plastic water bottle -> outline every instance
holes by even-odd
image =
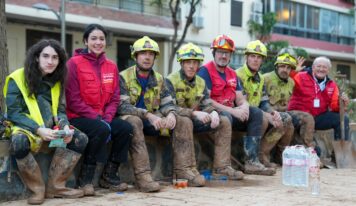
[[[309,168],[308,164],[309,160],[309,154],[305,148],[306,147],[298,145],[295,147],[296,151],[296,157],[293,165],[294,169],[293,170],[294,182],[294,186],[308,187],[309,177]]]
[[[282,154],[282,158],[283,162],[282,167],[282,183],[285,185],[292,185],[292,164],[293,152],[290,146],[286,147]]]
[[[320,193],[320,160],[315,150],[314,149],[311,153],[310,160],[309,169],[310,179],[311,191],[312,195],[319,195]]]
[[[308,186],[309,176],[309,169],[308,165],[309,155],[307,151],[304,146],[298,145],[297,146],[293,146],[287,147],[284,151],[282,155],[283,159],[282,173],[283,183],[285,185],[301,187],[306,187]]]

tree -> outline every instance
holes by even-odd
[[[4,85],[6,76],[8,75],[8,55],[7,46],[6,27],[6,23],[5,6],[5,2],[7,1],[0,1],[0,84],[1,92]],[[4,102],[4,100],[3,95],[0,95],[1,108],[3,108]]]
[[[248,31],[251,36],[254,36],[261,41],[261,42],[266,43],[270,41],[271,35],[273,28],[277,21],[276,16],[276,14],[272,12],[271,12],[264,14],[262,17],[262,24],[259,23],[259,22],[252,20],[252,19],[248,21]]]
[[[172,23],[174,30],[173,36],[171,42],[171,49],[169,57],[169,63],[168,72],[170,73],[173,69],[173,64],[176,52],[184,42],[188,29],[193,22],[193,17],[195,13],[196,9],[196,8],[201,2],[201,0],[169,0],[168,5],[169,3],[169,8],[171,13],[172,21]],[[185,26],[184,24],[182,36],[178,37],[178,30],[180,27],[182,22],[181,22],[179,17],[180,11],[182,4],[189,4],[189,11],[187,16],[185,17],[186,19]],[[155,0],[151,2],[153,3],[152,4],[162,5],[165,0]]]

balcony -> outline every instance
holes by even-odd
[[[167,1],[162,1],[161,5],[157,3],[153,3],[153,1],[141,0],[69,0],[72,2],[78,2],[87,4],[91,4],[100,7],[105,7],[127,11],[134,13],[146,14],[148,15],[161,16],[170,17],[171,13]]]

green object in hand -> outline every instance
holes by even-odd
[[[65,144],[62,138],[58,138],[58,139],[51,140],[49,146],[50,147],[60,147],[65,148],[66,146],[66,142]]]

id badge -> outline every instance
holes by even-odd
[[[320,99],[314,99],[314,108],[319,108],[320,106]]]

